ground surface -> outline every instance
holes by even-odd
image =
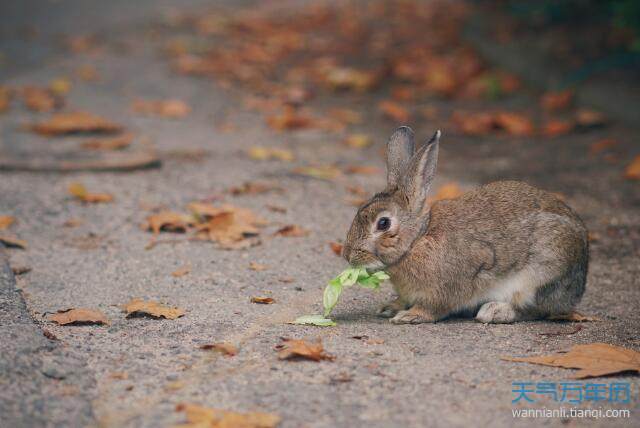
[[[148,26],[163,19],[164,2],[76,2],[25,2],[25,11],[7,4],[2,14],[4,66],[0,72],[5,85],[44,84],[91,60],[103,78],[100,82],[76,83],[67,100],[74,107],[106,116],[151,139],[161,154],[187,149],[205,149],[209,155],[196,162],[167,158],[161,168],[127,173],[0,173],[0,213],[19,219],[12,231],[30,244],[27,250],[4,250],[12,267],[29,266],[33,270],[14,279],[5,267],[1,267],[0,414],[4,426],[66,425],[71,426],[170,426],[184,420],[174,407],[184,401],[239,411],[265,411],[280,414],[283,427],[386,426],[512,426],[512,381],[566,381],[569,371],[501,361],[499,356],[554,352],[578,343],[604,342],[638,349],[640,321],[640,186],[621,177],[625,161],[631,158],[639,132],[613,123],[606,128],[540,142],[533,138],[449,136],[444,128],[438,183],[456,182],[467,188],[498,179],[518,179],[564,195],[597,238],[592,243],[588,288],[579,310],[604,319],[574,333],[575,325],[547,322],[489,325],[458,319],[430,325],[393,325],[374,316],[377,307],[393,295],[387,286],[380,294],[350,289],[334,312],[339,327],[327,329],[287,325],[296,316],[320,311],[323,283],[346,266],[326,244],[343,238],[356,209],[343,201],[349,195],[335,183],[290,175],[288,170],[313,160],[325,165],[336,161],[384,167],[378,152],[396,123],[383,119],[373,110],[378,95],[341,96],[320,101],[330,106],[347,105],[364,113],[366,123],[359,127],[374,136],[375,146],[364,150],[347,149],[317,130],[281,134],[268,129],[260,115],[241,110],[242,92],[225,90],[208,80],[174,75],[158,53],[158,39]],[[270,220],[262,245],[245,250],[224,251],[207,242],[183,242],[144,249],[151,235],[139,228],[152,207],[180,208],[194,200],[209,198],[245,181],[265,178],[276,181],[286,192],[225,198],[228,202],[254,210]],[[294,362],[278,360],[274,347],[281,337],[321,338],[326,349],[337,357],[334,362]],[[55,35],[90,31],[104,31],[108,42],[124,48],[109,50],[91,59],[56,49]],[[188,117],[176,121],[131,115],[129,104],[135,97],[184,99],[194,110]],[[125,319],[119,306],[135,297],[159,300],[187,309],[187,315],[176,320]],[[46,321],[43,314],[72,306],[100,308],[113,322],[110,326],[59,327]],[[19,127],[36,116],[18,106],[0,117],[0,148],[28,139]],[[632,420],[528,420],[528,424],[565,425],[638,425],[638,377],[616,377],[633,384]],[[297,156],[293,164],[249,160],[242,151],[255,144],[290,148]],[[117,198],[111,204],[83,205],[71,200],[66,189],[75,180],[93,189],[111,193]],[[607,136],[620,140],[615,163],[588,154],[588,145]],[[225,357],[198,349],[199,344],[231,341],[239,346],[238,356]],[[304,238],[270,237],[279,225],[294,223],[312,231]],[[384,187],[382,174],[349,177],[371,193]],[[413,124],[419,138],[426,138],[439,124],[423,120]],[[524,91],[508,101],[510,106],[534,104],[536,95]],[[235,131],[224,132],[214,125],[231,110]],[[273,296],[274,305],[252,305],[250,296]],[[175,279],[170,273],[189,263],[191,273]],[[456,109],[455,101],[432,101],[442,110]],[[78,228],[62,227],[72,217],[85,220]],[[247,269],[251,261],[269,266],[261,273]],[[181,8],[197,10],[199,1],[180,2]],[[286,214],[266,210],[268,203],[286,208]],[[27,38],[22,31],[35,24],[36,34]],[[43,329],[59,338],[54,342],[42,336]],[[60,8],[64,3],[75,5],[74,14]],[[373,342],[352,338],[367,335]]]

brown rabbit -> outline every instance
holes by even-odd
[[[386,270],[399,297],[379,310],[381,316],[391,318],[392,323],[413,323],[434,322],[454,314],[474,314],[478,321],[486,323],[510,323],[515,321],[538,319],[570,312],[579,301],[585,290],[588,261],[588,244],[586,227],[574,211],[554,195],[517,181],[504,181],[491,183],[451,200],[438,201],[429,206],[425,202],[436,171],[440,130],[414,154],[413,131],[408,127],[400,127],[389,139],[387,151],[387,188],[359,208],[347,235],[343,255],[351,265],[372,270]]]

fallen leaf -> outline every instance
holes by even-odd
[[[624,173],[624,177],[627,179],[634,180],[640,180],[640,155],[637,155],[633,160],[626,168]]]
[[[602,319],[595,317],[587,316],[575,311],[570,313],[557,315],[547,318],[550,320],[566,321],[577,322],[587,322],[602,321]]]
[[[15,218],[16,217],[3,215],[4,216],[0,216],[0,230],[5,230],[15,222]]]
[[[238,352],[238,348],[234,345],[230,343],[226,342],[218,342],[220,343],[208,344],[200,345],[200,349],[205,350],[213,350],[221,353],[228,356],[235,356]]]
[[[176,99],[170,99],[166,100],[135,100],[132,104],[132,110],[137,113],[145,115],[165,117],[166,118],[182,118],[186,116],[191,112],[191,108],[183,101]]]
[[[571,105],[573,101],[574,95],[573,90],[566,90],[559,92],[549,92],[543,95],[540,100],[540,104],[542,108],[549,111],[553,111],[565,109]]]
[[[618,145],[620,143],[616,140],[611,138],[606,138],[593,143],[589,147],[589,154],[594,155],[613,147]]]
[[[533,124],[529,118],[522,114],[510,112],[498,112],[495,117],[495,122],[498,127],[505,130],[509,134],[517,136],[529,136],[533,134],[534,130]]]
[[[254,271],[263,271],[268,269],[269,268],[265,265],[254,262],[251,262],[249,265],[249,269],[250,269]]]
[[[92,309],[75,308],[73,309],[61,310],[49,317],[49,320],[58,324],[58,325],[81,324],[98,324],[102,325],[109,324],[109,321],[101,311]]]
[[[109,121],[101,117],[89,113],[81,112],[72,112],[70,113],[62,113],[56,114],[46,121],[31,125],[31,129],[35,132],[43,135],[50,136],[79,133],[114,133],[122,131],[122,126]]]
[[[178,278],[176,277],[181,277],[186,275],[191,272],[191,267],[190,265],[186,265],[179,268],[171,273],[172,276]]]
[[[364,92],[373,88],[377,83],[379,79],[378,73],[371,71],[366,71],[345,67],[332,67],[327,70],[325,76],[326,83],[334,90],[353,90],[359,92]]]
[[[9,88],[2,86],[0,86],[0,113],[2,113],[8,110],[11,100],[13,92]]]
[[[636,351],[617,346],[601,343],[574,345],[568,352],[562,352],[545,356],[523,357],[502,357],[501,359],[507,361],[522,362],[557,367],[579,369],[571,378],[578,379],[606,376],[626,372],[640,372],[640,353]]]
[[[361,114],[356,111],[350,109],[342,108],[333,108],[328,111],[328,116],[344,124],[351,125],[358,124],[362,123],[362,118]]]
[[[271,304],[275,303],[275,300],[273,298],[269,297],[251,297],[250,301],[253,303],[260,304]]]
[[[281,338],[282,342],[275,347],[278,351],[278,357],[281,359],[295,359],[299,358],[303,359],[307,359],[315,361],[327,360],[331,361],[335,359],[335,357],[324,352],[324,348],[319,340],[315,343],[311,343],[304,340],[295,339]]]
[[[293,173],[310,177],[325,180],[331,180],[341,175],[341,171],[337,167],[333,166],[308,166],[306,167],[300,167],[293,169]]]
[[[151,316],[157,318],[176,319],[183,316],[186,312],[184,310],[179,308],[166,306],[154,301],[144,301],[141,299],[136,298],[124,305],[124,309],[128,317],[141,314]]]
[[[450,199],[454,199],[460,196],[464,193],[463,191],[457,183],[452,182],[441,185],[438,190],[434,196],[429,198],[429,202],[432,203],[439,200]]]
[[[256,181],[254,182],[245,182],[240,186],[232,187],[228,190],[231,194],[235,196],[244,195],[253,195],[265,193],[272,191],[282,192],[284,190],[279,187],[272,184],[263,182]]]
[[[257,146],[253,146],[248,149],[247,153],[250,158],[257,160],[279,160],[289,162],[293,161],[294,157],[293,153],[289,150],[285,149],[264,147]]]
[[[89,193],[85,187],[85,186],[80,183],[76,182],[69,184],[68,190],[70,194],[80,201],[88,203],[100,203],[109,202],[113,201],[113,197],[111,194],[103,193]]]
[[[275,428],[280,423],[281,419],[278,415],[258,412],[240,413],[224,410],[209,408],[197,405],[183,403],[176,406],[176,411],[183,412],[186,414],[187,423],[179,425],[182,428],[203,428],[207,427],[212,428]]]
[[[309,231],[300,227],[296,225],[287,225],[277,230],[274,234],[275,236],[292,237],[303,237],[309,235]]]
[[[369,146],[372,144],[372,140],[370,136],[365,134],[351,134],[344,140],[344,144],[350,147],[355,148],[364,148]]]
[[[30,87],[24,87],[21,92],[22,98],[25,105],[29,110],[37,112],[50,112],[62,106],[62,99],[54,92],[47,88],[28,86]]]
[[[410,118],[410,113],[403,107],[396,103],[392,101],[381,101],[378,105],[378,109],[382,112],[384,116],[396,122],[401,123],[405,123],[409,122]]]
[[[133,134],[124,134],[119,136],[104,138],[99,138],[88,140],[80,144],[83,149],[105,151],[120,150],[130,146],[133,140]]]
[[[314,325],[323,327],[330,326],[334,326],[337,324],[333,320],[324,317],[324,316],[320,314],[318,315],[310,315],[302,316],[297,318],[293,321],[288,324],[309,325]]]
[[[26,249],[28,245],[26,241],[19,239],[15,237],[4,235],[0,235],[0,243],[1,243],[8,247],[18,248],[22,249]]]
[[[68,78],[64,77],[60,77],[53,80],[49,83],[49,89],[55,94],[59,96],[63,96],[70,92],[72,86],[72,82]]]
[[[575,126],[574,122],[565,120],[549,120],[544,126],[542,130],[542,134],[548,137],[554,137],[567,134],[573,130]]]
[[[281,131],[284,130],[290,130],[301,129],[311,127],[314,123],[313,119],[307,115],[302,113],[292,106],[286,106],[280,114],[268,116],[266,120],[268,125],[273,129]]]
[[[452,119],[453,123],[457,126],[460,131],[466,135],[479,136],[485,135],[489,133],[493,130],[495,123],[493,115],[489,113],[472,113],[454,112]]]
[[[185,233],[191,226],[195,225],[195,221],[191,215],[167,211],[163,211],[161,212],[147,217],[146,223],[142,228],[152,231],[154,235],[158,235],[160,231],[177,232]]]
[[[350,165],[345,168],[345,173],[350,174],[373,175],[377,175],[381,173],[381,170],[377,167],[373,166],[361,165]]]
[[[250,210],[229,205],[223,205],[220,207],[209,206],[209,210],[208,214],[204,215],[206,221],[196,224],[197,237],[215,242],[223,249],[235,249],[246,248],[260,243],[258,238],[259,232],[258,228],[263,226],[267,223],[262,219],[251,212]],[[203,212],[204,206],[200,206],[200,214],[195,211],[197,215],[203,216]],[[193,212],[194,209],[194,203],[188,205]]]
[[[576,112],[575,120],[578,127],[589,128],[602,126],[606,124],[607,120],[605,115],[597,111],[585,109],[581,109]]]
[[[331,249],[336,256],[340,256],[342,255],[343,245],[337,242],[329,242],[329,245]]]

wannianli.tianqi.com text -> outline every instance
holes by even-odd
[[[515,418],[559,418],[563,419],[578,418],[606,419],[607,418],[630,418],[631,413],[630,409],[610,409],[598,408],[584,409],[573,407],[561,407],[559,408],[528,408],[512,409],[512,416]]]

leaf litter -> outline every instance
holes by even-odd
[[[59,325],[67,325],[90,324],[108,325],[110,323],[106,316],[99,310],[82,308],[74,308],[72,309],[61,310],[54,314],[49,316],[49,320]]]
[[[193,404],[181,403],[176,407],[176,411],[185,413],[186,418],[186,422],[175,427],[188,428],[232,428],[276,428],[282,419],[277,415],[269,413],[255,412],[242,413],[211,408]]]
[[[126,313],[127,318],[132,316],[141,315],[147,315],[155,318],[176,319],[185,315],[185,311],[180,308],[167,306],[155,301],[145,301],[136,297],[122,307]]]

